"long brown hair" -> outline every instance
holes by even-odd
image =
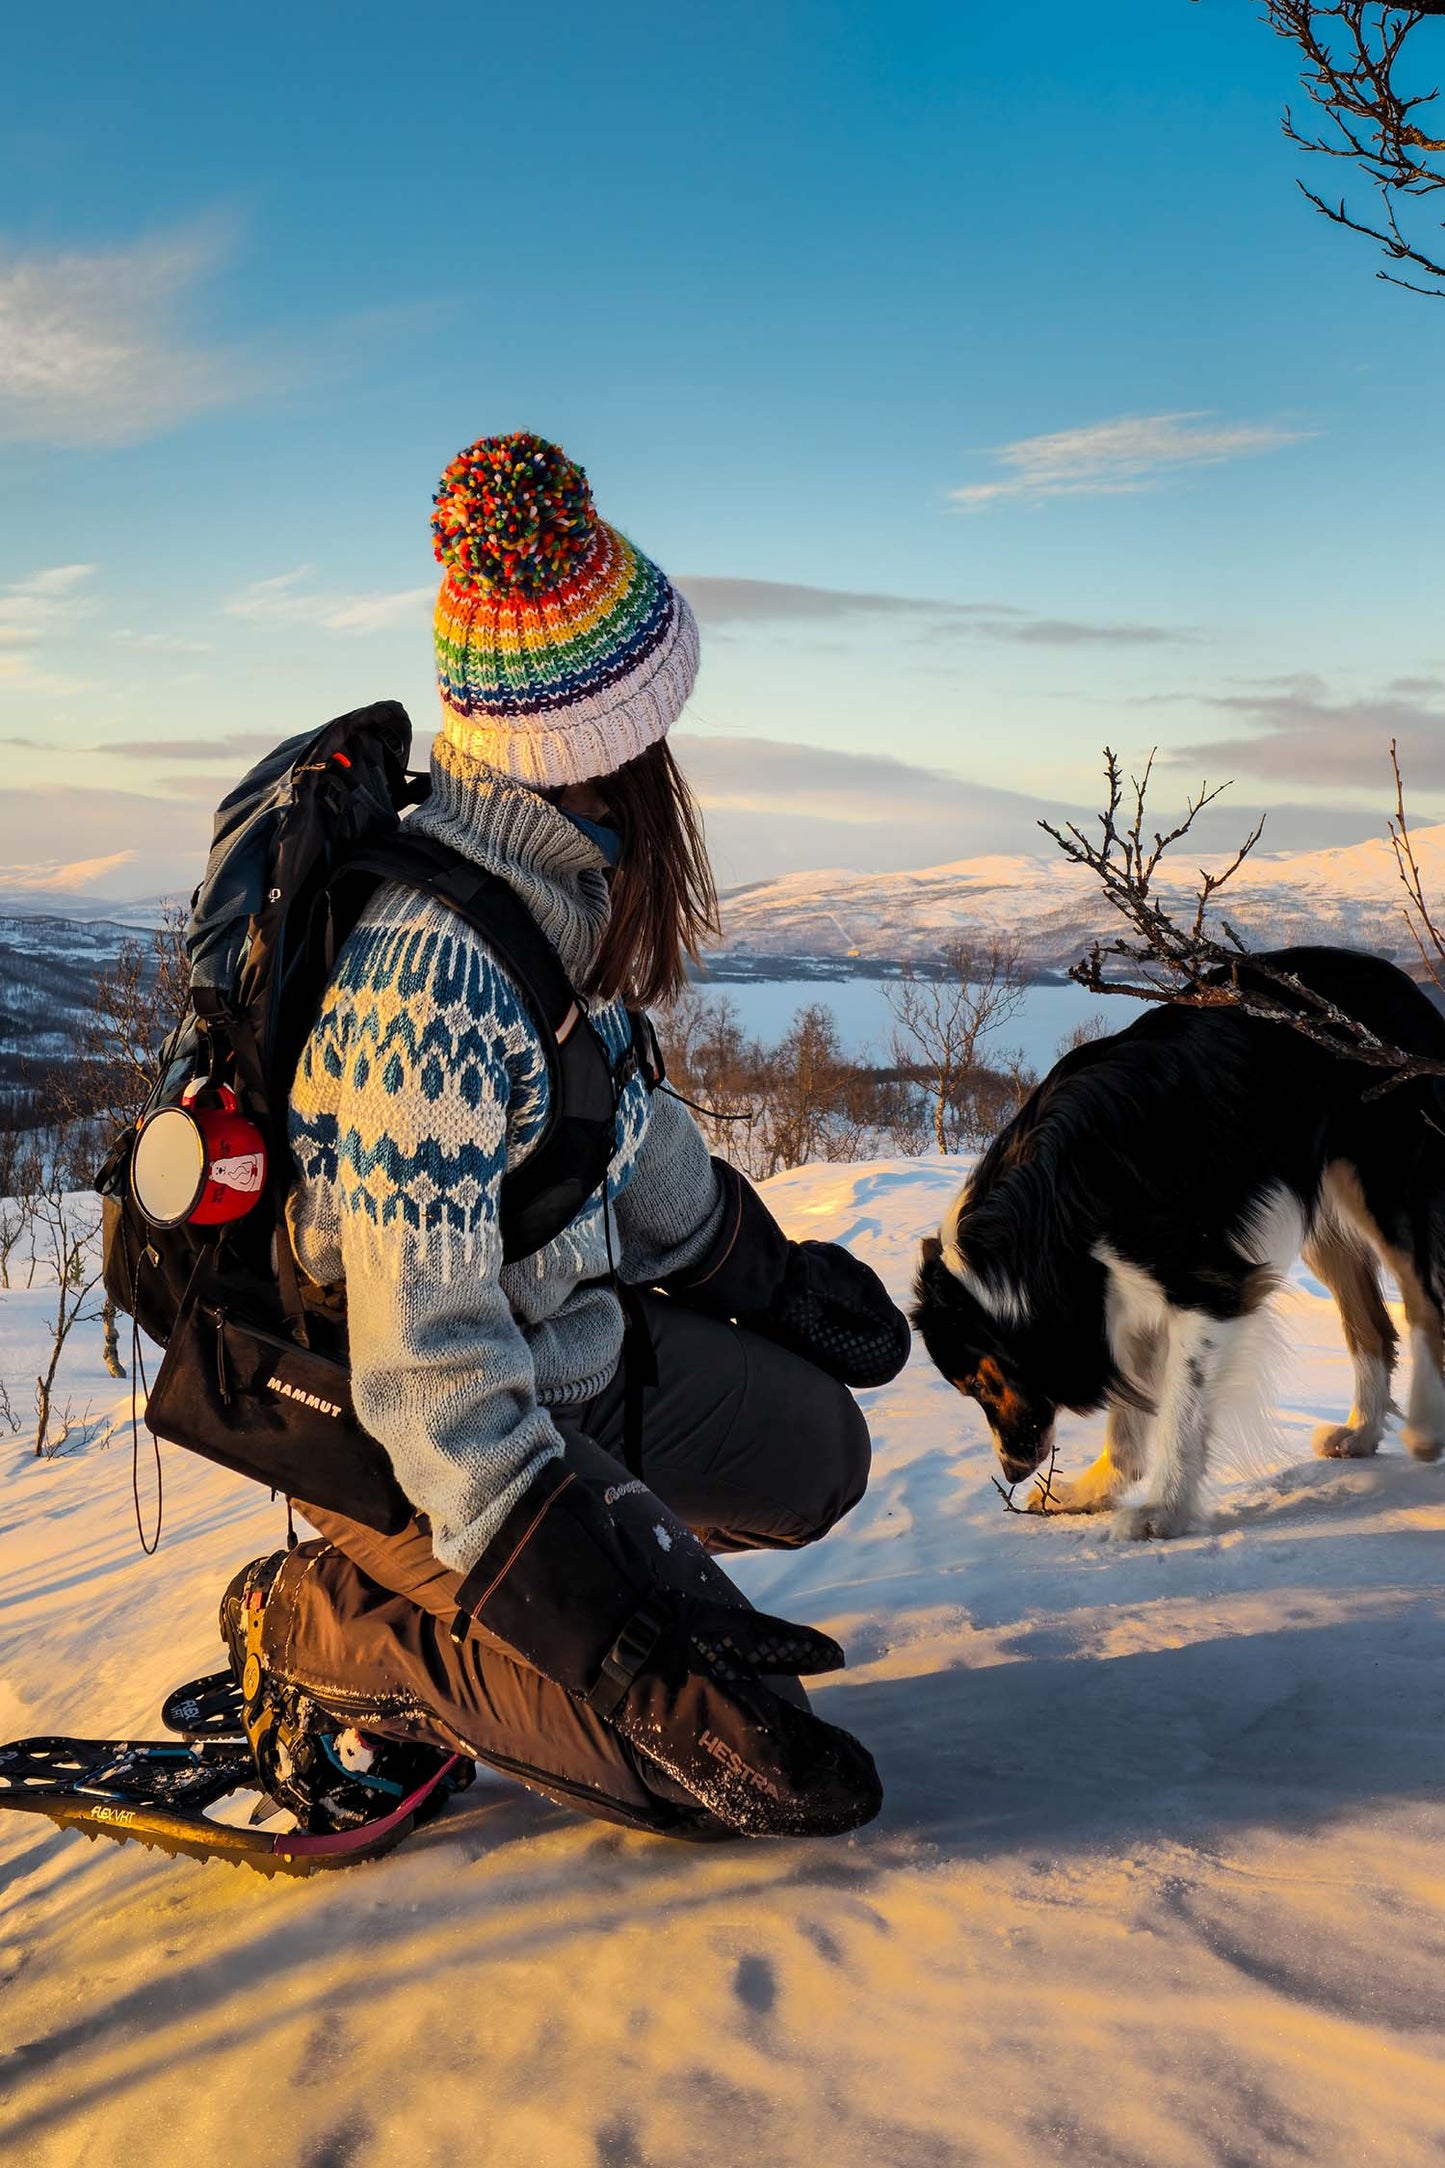
[[[620,996],[632,1007],[668,1005],[685,986],[687,959],[697,960],[704,939],[720,931],[716,892],[706,849],[700,809],[664,738],[596,785],[607,802],[609,824],[618,829],[622,844],[620,863],[612,881],[610,918],[594,962],[588,991],[606,1000]]]

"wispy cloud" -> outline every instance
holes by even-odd
[[[810,816],[870,825],[904,817],[923,818],[935,825],[949,825],[974,804],[977,786],[956,775],[881,755],[851,753],[782,741],[689,732],[675,741],[695,790],[706,808],[758,812],[776,810],[786,802],[806,806]],[[1014,797],[1012,793],[988,792],[989,797]]]
[[[1397,740],[1408,786],[1437,790],[1445,786],[1445,707],[1402,695],[1406,686],[1445,691],[1439,679],[1398,680],[1382,695],[1353,698],[1332,697],[1325,683],[1312,673],[1213,698],[1208,704],[1236,720],[1236,733],[1180,747],[1171,757],[1174,762],[1203,763],[1215,772],[1228,769],[1266,779],[1382,790],[1389,786],[1388,747]]]
[[[238,759],[254,759],[278,742],[274,733],[239,733],[213,739],[158,739],[111,741],[88,748],[92,753],[143,761],[169,760],[204,762],[233,762]]]
[[[944,611],[969,617],[984,608],[991,616],[1013,614],[1007,606],[950,604],[924,598],[857,591],[838,590],[758,579],[702,576],[680,578],[677,582],[702,622],[714,625],[779,622],[831,621],[862,616],[932,617]]]
[[[367,594],[326,592],[307,586],[312,567],[303,566],[287,573],[251,584],[222,606],[227,615],[252,621],[306,625],[332,631],[372,632],[421,621],[434,600],[433,587]]]
[[[921,636],[931,638],[973,638],[1024,645],[1071,647],[1090,645],[1152,645],[1195,641],[1201,636],[1193,629],[1133,623],[1090,622],[1040,616],[1018,605],[995,602],[959,603],[930,598],[819,588],[804,585],[742,578],[692,577],[677,580],[704,625],[717,626],[825,623],[884,618],[916,621]]]
[[[94,567],[87,564],[71,564],[47,568],[0,589],[0,641],[10,644],[37,642],[58,623],[94,574]]]
[[[112,636],[118,643],[137,650],[155,653],[194,655],[211,651],[211,643],[160,632],[139,632],[129,629],[118,629]]]
[[[80,745],[63,745],[26,735],[0,736],[0,745],[46,752],[60,758],[104,756],[146,762],[166,761],[233,764],[240,760],[252,760],[272,748],[277,741],[273,732],[233,733],[216,738],[116,740]],[[214,789],[213,783],[202,781],[201,789]]]
[[[174,799],[91,783],[11,787],[0,793],[0,887],[43,884],[59,892],[74,887],[109,896],[164,893],[192,886],[205,859],[211,823],[202,805],[181,814]]]
[[[1130,494],[1150,489],[1166,476],[1188,468],[1208,466],[1269,452],[1306,439],[1314,433],[1273,423],[1227,422],[1203,410],[1126,417],[1015,441],[995,448],[991,455],[1004,472],[996,479],[953,489],[950,500],[967,509],[981,509],[1005,500],[1041,501],[1065,496]]]
[[[225,252],[222,232],[213,226],[100,253],[0,252],[0,438],[73,444],[129,442],[165,430],[250,389],[240,357],[189,342],[181,325],[187,301]]]
[[[0,866],[0,880],[7,888],[28,893],[71,892],[91,887],[136,860],[138,853],[131,848],[106,855],[63,863],[50,861],[33,864],[19,863]]]
[[[47,568],[0,589],[0,682],[15,689],[62,696],[83,690],[85,681],[49,668],[37,651],[41,643],[85,608],[84,590],[95,569],[87,564],[71,564]]]

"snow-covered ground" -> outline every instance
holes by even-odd
[[[896,1385],[866,1397],[878,1447],[874,1484],[852,1520],[814,1551],[744,1560],[737,1571],[759,1601],[837,1632],[852,1663],[816,1700],[874,1748],[889,1793],[881,1820],[849,1841],[693,1849],[608,1831],[500,1783],[477,1788],[389,1860],[302,1883],[164,1857],[0,1815],[0,2158],[5,2162],[331,2168],[480,2161],[506,2168],[951,2167],[1425,2163],[1445,2158],[1445,1596],[1445,1468],[1411,1464],[1393,1441],[1372,1464],[1311,1460],[1310,1425],[1346,1408],[1346,1369],[1333,1310],[1301,1273],[1285,1299],[1278,1438],[1219,1484],[1209,1529],[1172,1545],[1114,1548],[1096,1524],[1007,1517],[1000,1508],[981,1420],[916,1359]],[[126,1442],[45,1463],[0,1444],[0,1733],[149,1731],[165,1688],[216,1663],[215,1599],[237,1563],[281,1540],[281,1514],[258,1493],[170,1450],[161,1554],[138,1554]],[[792,1231],[846,1239],[903,1289],[919,1234],[939,1220],[958,1162],[798,1169],[767,1189]],[[33,1368],[41,1294],[0,1296],[0,1364],[13,1389]],[[91,1326],[67,1379],[76,1405],[111,1403]],[[1081,1466],[1097,1425],[1068,1429],[1061,1464]]]

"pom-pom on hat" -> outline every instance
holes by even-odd
[[[443,471],[431,522],[436,556],[445,569],[436,609],[435,640],[444,736],[459,749],[527,784],[548,788],[610,774],[667,733],[692,689],[698,665],[698,633],[690,607],[657,566],[597,516],[586,474],[556,446],[530,433],[518,432],[468,445]]]

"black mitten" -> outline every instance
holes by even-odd
[[[609,1456],[574,1439],[561,1460],[550,1461],[511,1512],[459,1590],[462,1618],[476,1618],[536,1669],[582,1699],[736,1833],[757,1836],[838,1834],[874,1817],[883,1796],[872,1758],[856,1739],[782,1698],[761,1681],[766,1674],[818,1673],[842,1667],[843,1651],[822,1633],[759,1613],[665,1585],[642,1548],[625,1534],[609,1503],[621,1473]],[[655,1500],[652,1538],[665,1553],[694,1541]],[[626,1482],[630,1507],[644,1487]],[[708,1561],[707,1581],[717,1586],[717,1569]]]
[[[752,1186],[727,1162],[713,1161],[725,1197],[719,1232],[705,1256],[663,1282],[663,1290],[690,1307],[733,1320],[805,1357],[842,1383],[860,1388],[885,1384],[903,1368],[911,1348],[910,1327],[873,1270],[839,1245],[811,1241],[791,1243]]]
[[[840,1245],[810,1240],[791,1244],[783,1281],[765,1313],[740,1315],[737,1321],[809,1359],[839,1381],[858,1389],[887,1383],[903,1369],[911,1350],[911,1329],[905,1316],[892,1302],[876,1272]]]

